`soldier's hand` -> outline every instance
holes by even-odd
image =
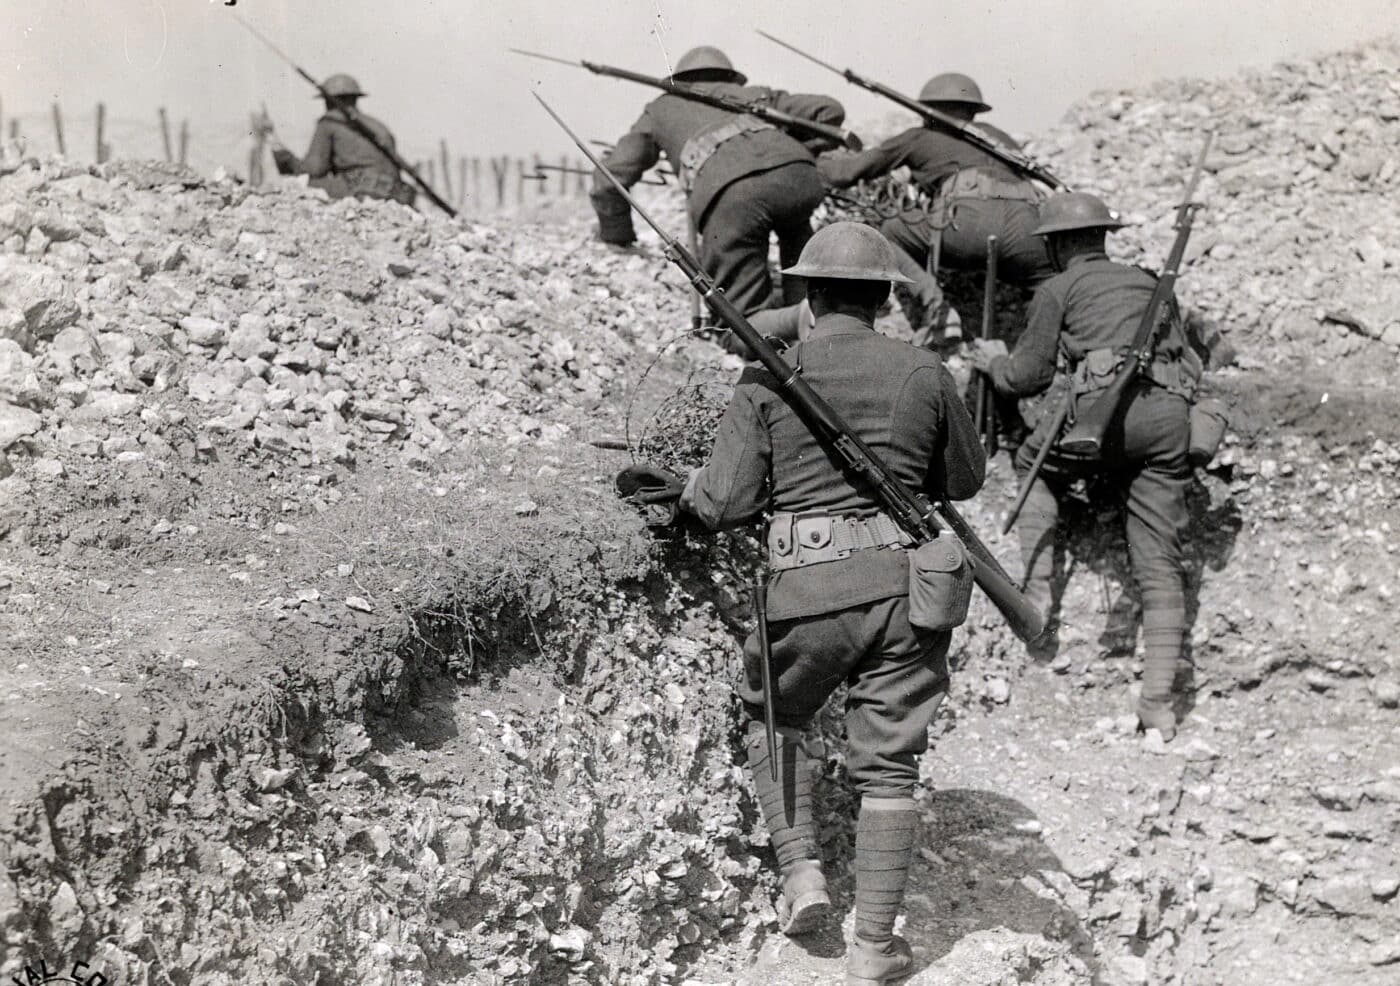
[[[974,339],[968,341],[965,356],[975,370],[985,373],[989,372],[992,363],[998,356],[1008,356],[1008,350],[1003,340],[988,340]]]
[[[679,501],[686,484],[683,478],[665,469],[647,464],[636,464],[625,468],[616,475],[615,484],[618,495],[641,509],[644,519],[648,526],[663,527],[675,523],[679,514]]]

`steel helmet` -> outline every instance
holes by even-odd
[[[948,102],[970,104],[980,113],[992,109],[984,102],[979,86],[972,78],[962,73],[949,72],[933,76],[921,89],[918,98],[920,102],[931,103]]]
[[[320,87],[326,96],[335,97],[360,97],[366,95],[361,89],[357,81],[350,75],[343,73],[337,73],[327,78]]]
[[[830,224],[815,233],[802,250],[798,263],[781,273],[804,277],[912,283],[911,279],[899,271],[893,248],[883,235],[865,223],[841,221]]]
[[[1041,206],[1039,226],[1033,231],[1033,235],[1042,236],[1053,233],[1083,229],[1118,229],[1126,225],[1115,210],[1111,210],[1100,198],[1082,191],[1052,194]]]
[[[712,46],[701,46],[692,49],[684,54],[677,63],[670,78],[682,80],[687,76],[695,73],[716,72],[728,73],[737,82],[742,85],[747,81],[747,77],[735,69],[732,63],[722,50]]]

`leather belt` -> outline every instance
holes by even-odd
[[[687,189],[692,185],[701,168],[722,144],[740,135],[764,130],[777,129],[771,124],[752,116],[742,115],[689,139],[682,148],[679,163],[682,177]]]
[[[848,558],[854,551],[878,548],[912,546],[914,542],[887,514],[879,513],[865,516],[819,513],[796,513],[778,512],[770,519],[767,538],[770,568],[775,572]]]

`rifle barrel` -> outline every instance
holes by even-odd
[[[583,63],[537,52],[511,47],[507,47],[508,52],[516,53],[528,57],[576,67],[583,67]]]
[[[838,75],[845,75],[843,71],[813,55],[760,29],[755,32],[778,45]]]

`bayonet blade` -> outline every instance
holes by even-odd
[[[828,63],[760,29],[755,32],[776,44],[836,74],[844,75],[843,71]]]
[[[573,67],[582,67],[580,62],[565,59],[554,56],[536,52],[512,47],[509,47],[507,50],[524,56],[570,66]]]

